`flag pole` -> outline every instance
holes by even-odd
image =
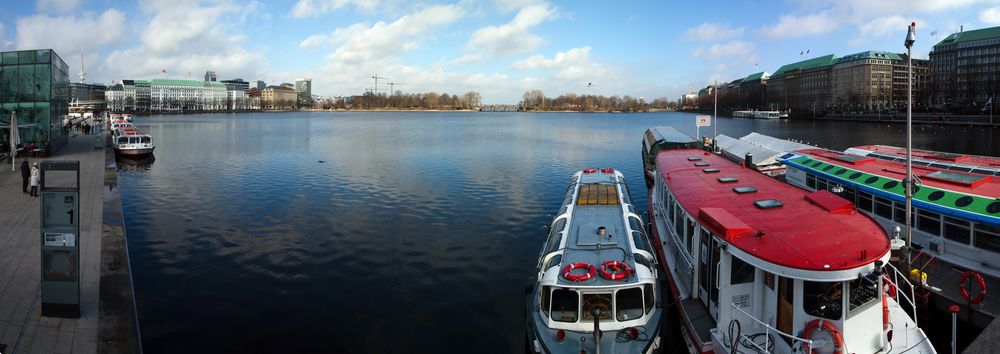
[[[905,240],[906,244],[904,253],[905,255],[905,269],[908,275],[912,260],[911,250],[912,232],[912,189],[913,185],[912,162],[912,54],[912,46],[915,41],[915,21],[909,26],[907,36],[903,44],[907,49],[908,77],[906,139],[906,174],[904,179],[905,191],[905,206],[906,210],[905,215]]]

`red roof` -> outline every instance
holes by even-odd
[[[805,199],[831,213],[840,214],[850,213],[853,211],[854,207],[853,203],[826,190],[820,190],[805,195]]]
[[[985,176],[972,183],[960,183],[953,181],[946,181],[928,175],[938,171],[962,174],[961,172],[940,169],[928,166],[919,166],[913,165],[913,170],[923,184],[932,187],[969,194],[993,197],[1000,196],[1000,179]],[[905,175],[905,163],[878,159],[870,163],[861,165],[852,165],[831,157],[831,155],[841,155],[841,153],[816,148],[795,151],[804,154],[808,154],[812,159],[846,167],[868,173],[898,180],[902,180]],[[980,175],[967,174],[971,176],[978,176]]]
[[[913,157],[929,160],[936,160],[967,165],[971,165],[1000,167],[1000,158],[996,157],[986,156],[969,155],[914,149],[912,152]],[[854,148],[882,153],[902,157],[906,157],[906,149],[901,147],[888,146],[884,145],[865,145],[853,147]]]
[[[739,249],[765,261],[792,268],[811,270],[840,270],[856,268],[873,262],[889,252],[888,234],[872,219],[858,212],[835,214],[805,199],[808,192],[734,163],[719,156],[698,150],[664,150],[657,157],[657,167],[673,194],[689,214],[698,216],[699,221]],[[754,206],[754,202],[767,199],[776,199],[784,205],[780,208],[761,209]],[[733,187],[753,186],[758,192],[743,194],[734,193]],[[721,177],[734,177],[739,180],[734,183],[722,183],[717,180]],[[704,173],[703,168],[719,168],[719,173]],[[695,162],[708,162],[711,166],[694,166]],[[700,157],[702,161],[688,161],[687,157]],[[820,198],[827,204],[828,198]]]

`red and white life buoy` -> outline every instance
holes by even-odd
[[[567,265],[563,269],[563,277],[567,280],[576,282],[585,281],[590,279],[594,277],[596,272],[596,267],[592,265],[585,262],[578,262]],[[576,269],[583,269],[586,268],[588,272],[581,274],[573,274],[572,271]]]
[[[814,319],[806,325],[803,331],[802,338],[810,339],[814,331],[819,330],[828,332],[833,342],[834,348],[834,353],[842,353],[844,346],[843,337],[839,331],[832,322],[826,320]],[[807,342],[802,342],[802,347],[803,351],[809,350],[809,354],[815,354],[818,352],[813,348],[809,348]]]
[[[609,280],[620,280],[627,279],[632,273],[632,268],[627,263],[614,260],[611,260],[603,263],[598,269],[602,277]]]
[[[959,279],[959,284],[960,294],[967,303],[974,304],[980,304],[985,298],[987,290],[983,277],[978,273],[971,271],[965,271]],[[971,297],[969,290],[965,285],[970,277],[978,283],[979,291],[975,297]]]

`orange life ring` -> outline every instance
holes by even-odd
[[[842,335],[832,322],[826,320],[814,319],[806,325],[803,331],[802,338],[809,339],[813,333],[813,331],[821,329],[829,333],[834,343],[834,352],[839,353],[843,351],[844,344]],[[816,354],[816,350],[812,348],[809,348],[807,342],[802,342],[802,347],[803,351],[809,349],[809,354]]]
[[[965,271],[959,279],[959,284],[960,294],[967,303],[974,304],[980,304],[985,298],[987,291],[984,279],[980,274],[972,271]],[[979,292],[975,297],[971,297],[969,290],[966,288],[965,284],[971,276],[978,284],[979,288]]]
[[[47,276],[48,280],[61,281],[69,280],[75,271],[76,263],[76,256],[70,253],[66,252],[60,252],[58,253],[53,253],[49,254],[46,258],[46,268],[48,268]],[[63,256],[67,258],[68,266],[66,271],[59,272],[51,270],[52,258],[57,255],[62,255],[64,254],[68,254],[68,256]]]
[[[592,265],[585,262],[578,262],[567,265],[563,269],[563,277],[568,280],[576,282],[585,281],[593,278],[596,272],[596,267]],[[588,269],[587,273],[579,274],[572,274],[573,269],[581,269],[584,268]]]
[[[602,277],[609,280],[620,280],[627,279],[632,273],[632,268],[627,263],[614,260],[603,262],[603,264],[598,269]]]
[[[888,275],[883,275],[882,282],[883,280],[883,291],[889,295],[890,297],[897,298],[897,290],[895,284],[891,280]]]
[[[888,302],[887,295],[883,292],[882,298],[883,326],[883,330],[887,330],[889,328],[890,320],[890,316],[888,306]]]

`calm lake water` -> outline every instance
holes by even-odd
[[[640,161],[640,136],[648,126],[673,125],[694,135],[694,115],[683,113],[609,114],[543,113],[334,113],[225,114],[141,117],[136,124],[154,137],[157,146],[155,162],[120,165],[119,177],[145,352],[150,353],[185,352],[492,353],[520,352],[524,348],[523,289],[533,272],[544,237],[541,226],[550,222],[573,172],[588,167],[614,167],[626,175],[638,208],[647,205]],[[719,118],[718,133],[738,137],[754,131],[839,149],[862,144],[905,144],[901,125],[807,121],[758,121]],[[1000,129],[916,126],[914,137],[915,147],[977,154],[1000,155]]]

